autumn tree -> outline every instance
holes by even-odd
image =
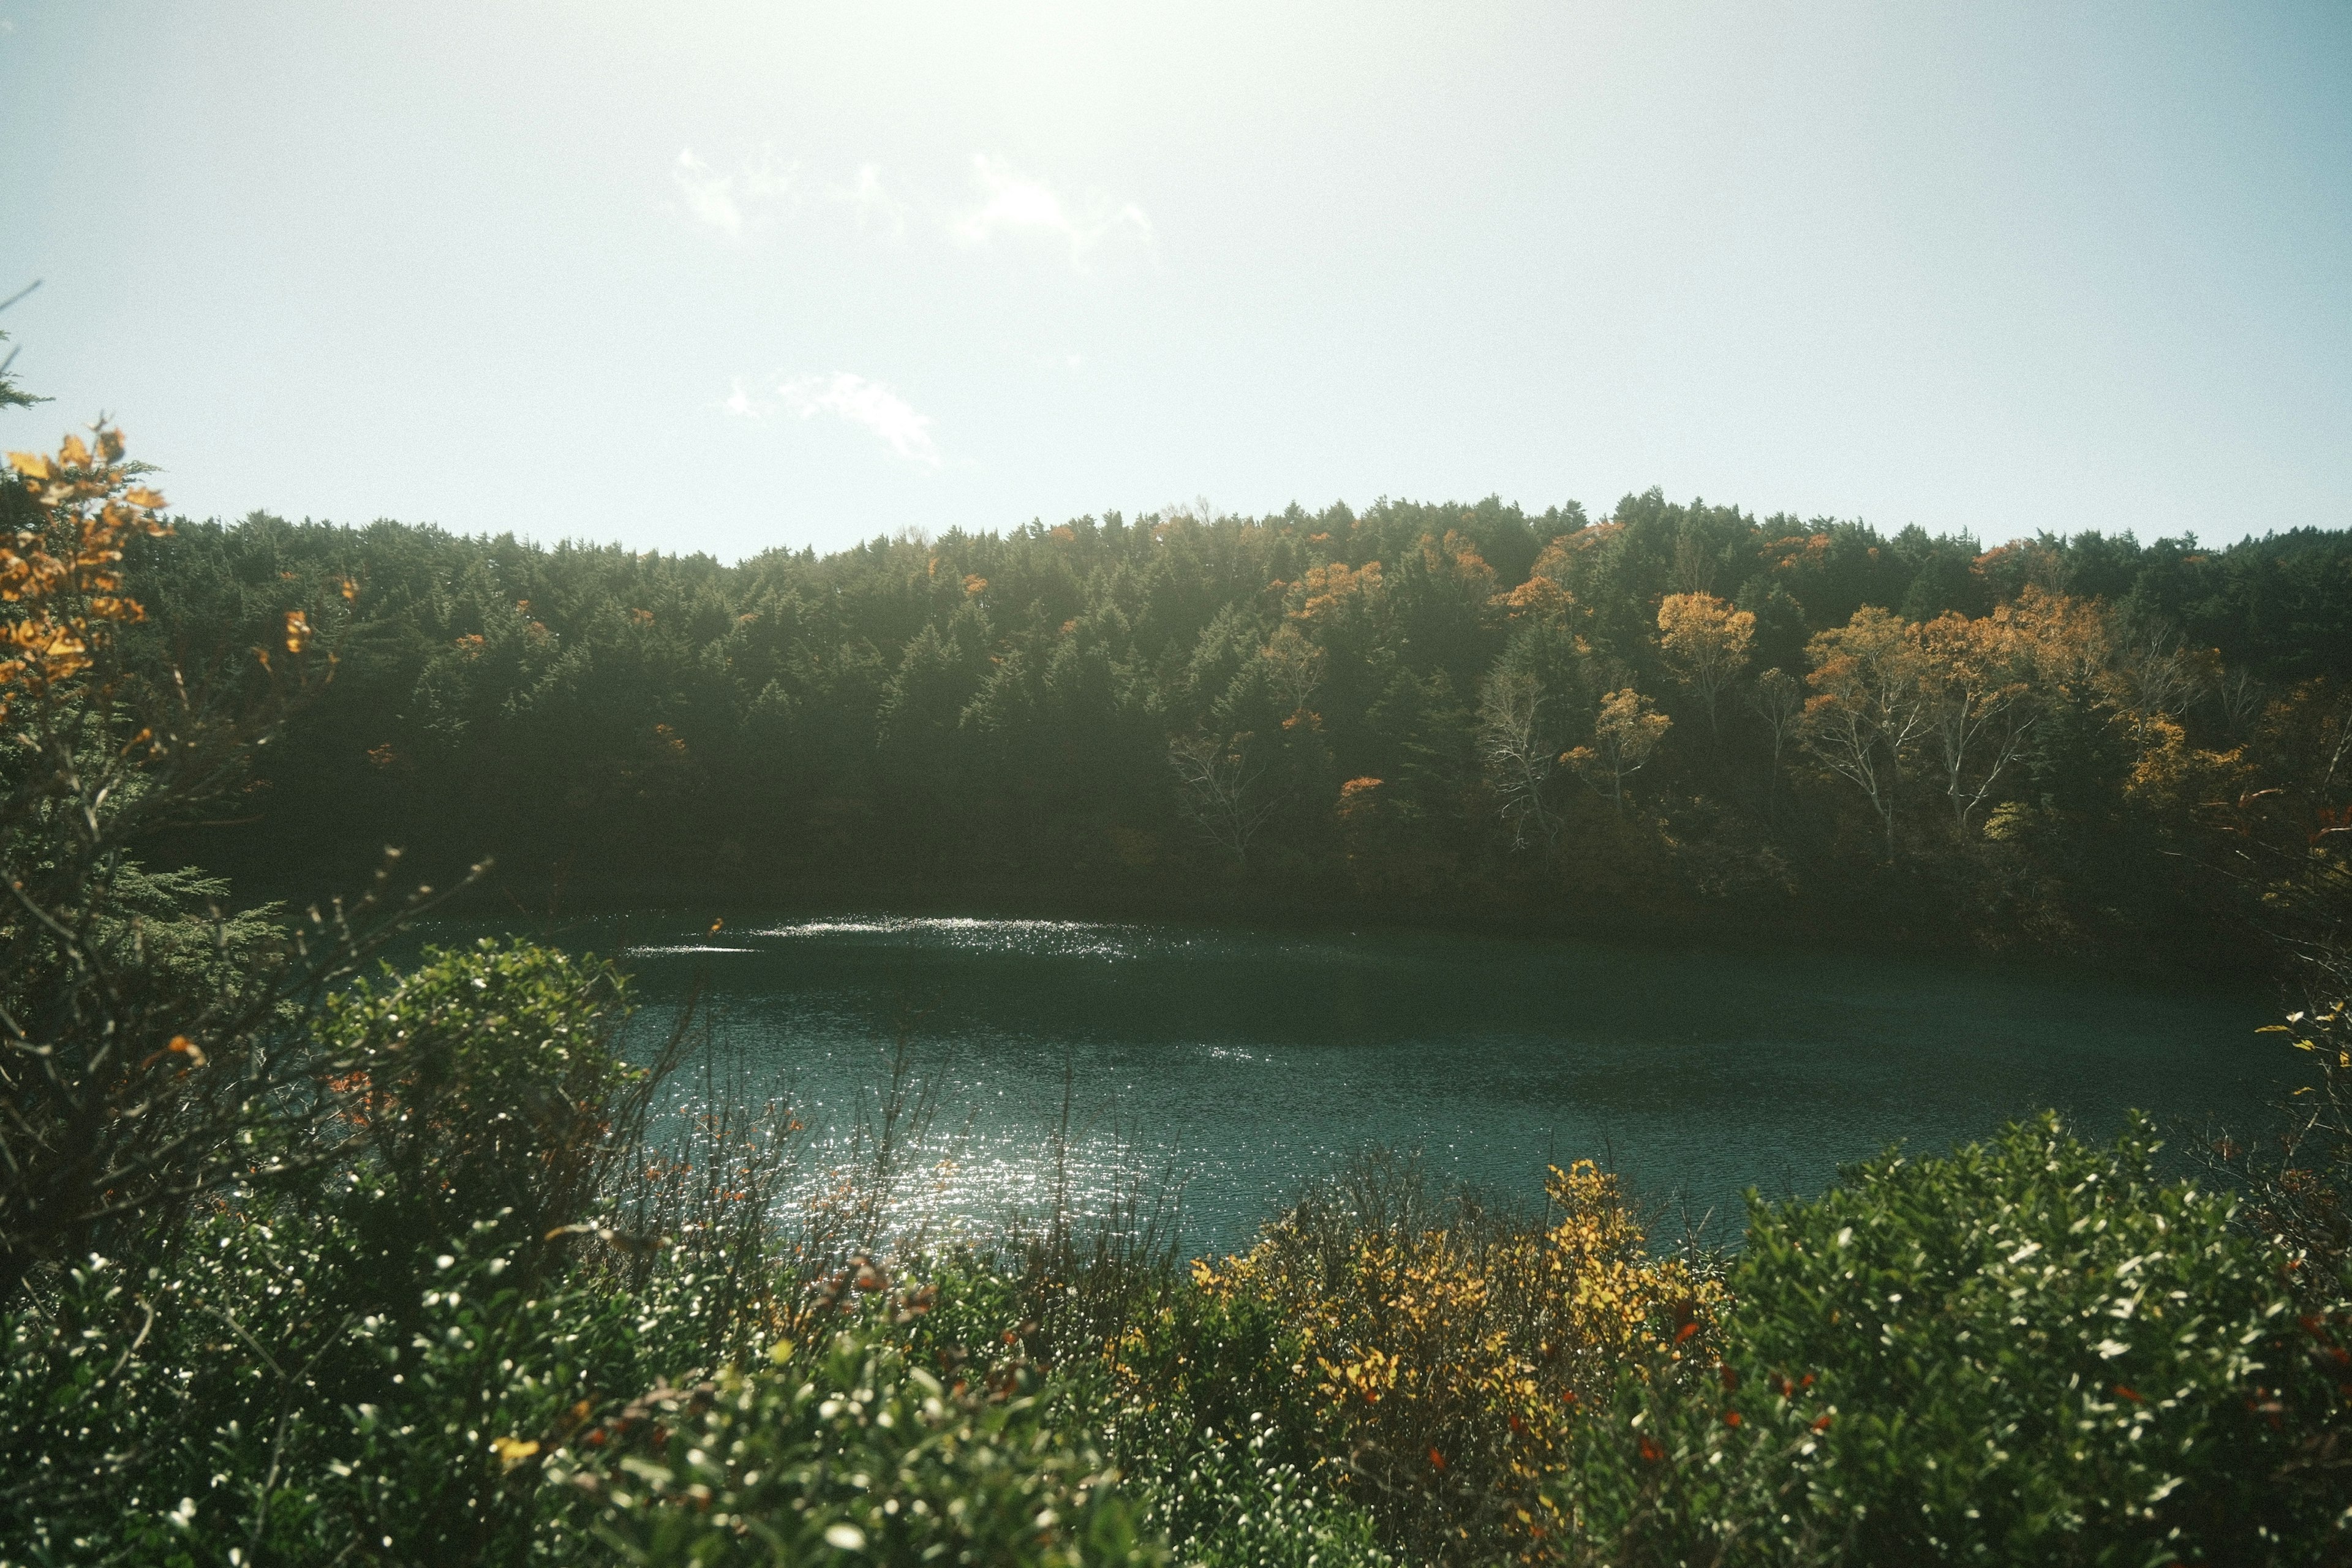
[[[2218,658],[2213,650],[2190,647],[2173,626],[2158,618],[2140,627],[2116,649],[2115,672],[2135,736],[2145,743],[2163,725],[2176,720],[2218,682]]]
[[[2063,686],[2084,695],[2116,696],[2114,669],[2117,650],[2108,612],[2092,601],[2028,584],[2012,602],[1995,610],[1993,617],[2013,626],[2032,651],[2036,684]]]
[[[1559,822],[1545,799],[1546,788],[1561,757],[1547,731],[1544,685],[1530,673],[1505,670],[1491,676],[1484,688],[1478,715],[1478,747],[1491,783],[1502,804],[1502,816],[1513,828],[1513,847],[1526,847],[1531,831],[1548,846],[1556,838]]]
[[[1894,860],[1899,797],[1904,777],[1932,716],[1927,662],[1917,626],[1881,608],[1866,605],[1855,612],[1847,625],[1817,633],[1807,647],[1814,695],[1807,701],[1802,737],[1808,749],[1822,764],[1860,789],[1882,824],[1888,861]]]
[[[1261,650],[1260,657],[1265,661],[1269,687],[1277,703],[1292,714],[1305,713],[1321,684],[1328,663],[1325,651],[1309,639],[1294,622],[1281,625]]]
[[[1565,624],[1579,612],[1574,596],[1551,577],[1538,572],[1522,584],[1490,599],[1490,607],[1501,611],[1510,624],[1517,626],[1531,622],[1551,621]],[[1558,546],[1545,555],[1547,563]]]
[[[1661,653],[1676,678],[1698,697],[1709,725],[1710,739],[1719,740],[1718,700],[1748,665],[1756,627],[1756,616],[1703,591],[1670,594],[1662,600],[1657,618]]]
[[[136,844],[215,802],[243,778],[248,756],[311,675],[325,605],[282,612],[267,646],[244,656],[264,679],[257,701],[236,674],[212,689],[177,670],[142,672],[123,657],[123,633],[146,616],[123,583],[124,553],[135,542],[166,535],[163,498],[145,485],[118,431],[101,423],[88,440],[68,435],[54,454],[10,453],[9,515],[25,521],[0,536],[0,1301],[7,1304],[37,1272],[118,1242],[170,1231],[197,1196],[268,1172],[289,1156],[277,1136],[299,1126],[322,1081],[319,1060],[286,1030],[294,1000],[353,970],[383,932],[369,912],[317,913],[288,932],[265,917],[220,913],[225,886],[195,872],[148,873],[131,855]]]
[[[2032,650],[2014,622],[2003,617],[1969,618],[1949,612],[1921,627],[1919,647],[1933,754],[1958,836],[1967,838],[1974,818],[2004,774],[2024,752],[2039,715],[2032,700]]]
[[[1596,713],[1592,744],[1577,748],[1564,759],[1590,776],[1606,781],[1614,807],[1622,814],[1624,782],[1648,763],[1672,725],[1671,718],[1655,710],[1654,703],[1630,685],[1604,696]]]

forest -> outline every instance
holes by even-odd
[[[11,459],[0,499],[0,1564],[982,1564],[1391,1568],[1397,1564],[2299,1563],[2352,1562],[2352,951],[2347,950],[2342,535],[2284,534],[2213,552],[2081,536],[1997,548],[1629,499],[1607,522],[1486,508],[1082,523],[742,563],[458,539],[419,529],[180,523],[112,427]],[[1863,1163],[1817,1194],[1751,1198],[1735,1248],[1687,1240],[1591,1158],[1553,1166],[1539,1195],[1444,1190],[1407,1154],[1370,1150],[1307,1182],[1232,1257],[1185,1257],[1147,1170],[1090,1208],[1066,1200],[955,1235],[909,1220],[942,1110],[902,1048],[856,1117],[825,1136],[695,1020],[648,1034],[620,965],[513,938],[400,948],[466,882],[432,868],[488,850],[536,878],[847,874],[852,869],[1244,893],[1270,880],[1342,899],[1616,918],[1782,915],[1833,931],[1840,900],[1991,944],[2115,949],[2173,920],[2263,949],[2315,999],[2274,1026],[2309,1074],[2277,1121],[2177,1146],[2142,1120],[2104,1142],[2042,1115],[1954,1150]],[[341,887],[299,907],[250,901],[276,880]]]
[[[126,657],[229,690],[267,679],[253,654],[286,640],[302,688],[238,800],[170,840],[169,854],[303,900],[362,873],[387,843],[445,879],[488,856],[518,901],[852,898],[1230,911],[1291,909],[1698,935],[1900,942],[1948,951],[2244,970],[2266,968],[2279,921],[2264,866],[2329,832],[2352,750],[2352,532],[2295,527],[2215,548],[2092,531],[2002,542],[1668,500],[1654,489],[1592,521],[1574,503],[1534,515],[1498,500],[1234,517],[1202,507],[980,532],[883,538],[830,555],[779,549],[741,562],[383,523],[185,522],[127,543],[124,576],[151,614],[125,631]]]

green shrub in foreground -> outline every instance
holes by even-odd
[[[964,1379],[914,1364],[900,1334],[873,1311],[804,1351],[782,1350],[779,1364],[678,1389],[661,1385],[610,1418],[573,1436],[550,1464],[551,1475],[602,1501],[600,1532],[627,1561],[655,1564],[961,1562],[1052,1568],[1162,1563],[1077,1411],[1058,1388],[1016,1363]]]
[[[2052,1116],[1937,1160],[1887,1158],[1850,1170],[1819,1200],[1752,1207],[1748,1249],[1735,1270],[1725,1365],[1632,1382],[1612,1424],[1597,1423],[1563,1491],[1583,1530],[1569,1556],[1613,1563],[2307,1563],[2346,1557],[2352,1313],[2298,1314],[2282,1253],[2232,1228],[2233,1198],[2155,1177],[2155,1143],[2142,1124],[2105,1150],[2077,1142]]]
[[[1297,1335],[1263,1302],[1226,1300],[1194,1289],[1172,1270],[1020,1254],[983,1257],[966,1252],[929,1259],[922,1272],[937,1291],[935,1307],[921,1320],[917,1350],[944,1366],[984,1360],[1010,1342],[1055,1363],[1057,1386],[1105,1440],[1148,1529],[1188,1568],[1390,1568],[1372,1516],[1310,1472],[1318,1443],[1313,1412],[1297,1373],[1301,1350]]]
[[[499,1440],[545,1429],[578,1401],[635,1386],[670,1358],[654,1307],[588,1287],[516,1290],[515,1247],[497,1244],[488,1223],[425,1265],[425,1279],[385,1275],[382,1258],[329,1208],[258,1203],[194,1225],[172,1265],[134,1271],[100,1259],[74,1271],[37,1310],[0,1317],[0,1449],[24,1457],[24,1485],[0,1494],[0,1563],[177,1563],[379,1561],[403,1563],[517,1562],[531,1547],[572,1540],[563,1520],[584,1511],[571,1495],[518,1486],[497,1461]]]
[[[1261,1416],[1244,1436],[1213,1429],[1159,1433],[1160,1444],[1139,1447],[1151,1473],[1138,1475],[1133,1485],[1147,1500],[1146,1519],[1170,1540],[1186,1568],[1391,1568],[1397,1560],[1381,1547],[1376,1522],[1360,1506],[1334,1497],[1298,1464],[1272,1457],[1297,1439]]]

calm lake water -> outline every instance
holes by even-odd
[[[1840,1165],[1899,1142],[1925,1153],[1993,1131],[2008,1118],[2048,1106],[2104,1134],[2133,1106],[2175,1123],[2255,1125],[2293,1070],[2263,993],[2151,989],[1868,958],[1754,956],[1382,931],[1302,932],[1174,925],[847,916],[706,930],[642,915],[565,932],[566,944],[625,953],[656,1029],[699,983],[725,1039],[836,1132],[883,1073],[899,1029],[941,1092],[932,1154],[956,1160],[940,1204],[981,1221],[1042,1197],[1067,1073],[1079,1125],[1073,1164],[1080,1194],[1100,1194],[1123,1160],[1182,1174],[1185,1238],[1198,1249],[1236,1246],[1307,1177],[1371,1144],[1419,1149],[1434,1172],[1523,1198],[1539,1197],[1544,1165],[1587,1155],[1610,1161],[1645,1195],[1716,1215],[1709,1235],[1736,1239],[1747,1187],[1772,1196],[1819,1191]]]

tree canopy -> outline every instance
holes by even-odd
[[[1970,934],[1983,945],[2226,939],[2210,885],[2179,869],[2210,833],[2200,812],[2264,788],[2288,791],[2305,816],[2335,808],[2352,646],[2352,534],[2300,528],[2221,548],[2093,531],[2004,543],[1667,500],[1653,489],[1591,521],[1581,509],[1392,502],[1250,518],[1186,511],[877,539],[830,555],[780,550],[739,562],[394,524],[188,523],[129,549],[151,657],[231,668],[285,637],[289,607],[306,605],[337,661],[332,682],[294,717],[237,810],[186,846],[195,859],[250,875],[331,882],[395,842],[435,865],[496,854],[509,878],[648,891],[744,893],[828,879],[1208,900],[1244,896],[1596,919]]]

